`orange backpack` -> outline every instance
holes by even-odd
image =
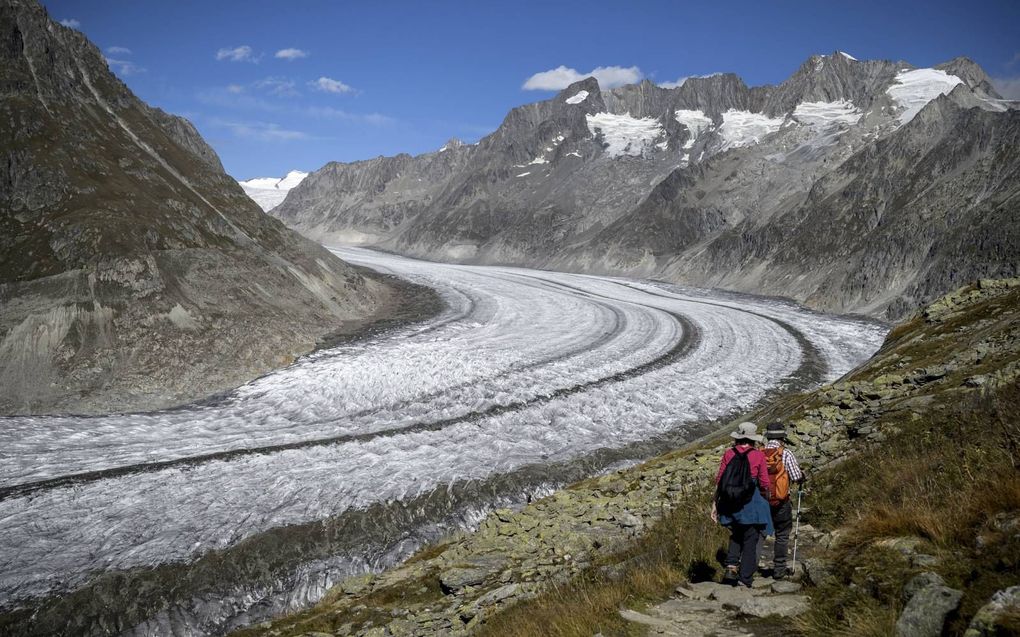
[[[788,500],[790,496],[790,484],[789,477],[783,461],[784,449],[783,445],[775,448],[766,448],[764,451],[771,485],[769,495],[769,502],[771,506],[776,506]]]

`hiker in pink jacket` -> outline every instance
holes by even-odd
[[[750,588],[757,565],[759,543],[763,536],[774,534],[770,508],[767,499],[771,487],[765,454],[754,445],[763,441],[754,423],[746,422],[739,425],[736,431],[731,433],[735,444],[724,452],[716,479],[717,487],[712,517],[731,531],[724,580]]]

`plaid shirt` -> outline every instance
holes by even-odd
[[[783,457],[784,466],[789,476],[790,482],[801,482],[804,478],[804,474],[800,467],[794,455],[789,449],[784,446]],[[765,448],[778,448],[783,445],[782,441],[773,439],[768,441]]]

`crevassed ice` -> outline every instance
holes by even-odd
[[[585,90],[582,90],[577,93],[569,98],[566,99],[565,102],[572,105],[581,103],[583,101],[589,96],[589,92]]]
[[[802,363],[802,348],[786,326],[794,326],[822,354],[830,380],[860,363],[880,345],[885,332],[881,326],[812,313],[793,305],[766,299],[728,296],[639,281],[511,268],[490,268],[428,263],[346,248],[341,258],[438,288],[450,309],[424,324],[316,354],[241,387],[222,403],[147,414],[120,414],[103,417],[8,418],[0,430],[0,447],[8,457],[0,468],[3,486],[65,474],[323,437],[362,434],[360,439],[216,460],[57,487],[0,501],[0,602],[44,594],[56,586],[76,587],[98,572],[191,559],[275,527],[317,520],[369,504],[413,497],[452,484],[647,439],[696,420],[714,418],[754,403]],[[682,315],[697,329],[699,337],[684,355],[639,376],[625,373],[661,357],[689,335],[675,315]],[[382,437],[373,433],[437,421],[449,423],[436,430],[409,430]],[[491,406],[519,404],[520,408],[486,414]],[[476,420],[450,421],[474,413]]]
[[[593,136],[601,133],[607,145],[607,152],[610,157],[629,156],[639,156],[656,146],[656,140],[664,135],[664,130],[658,120],[654,118],[634,118],[628,114],[618,115],[607,113],[587,114],[586,118],[589,130]]]
[[[793,118],[802,124],[825,127],[841,124],[852,125],[857,123],[863,114],[850,100],[841,100],[834,102],[805,102],[797,105],[793,113]]]
[[[699,110],[695,110],[677,109],[674,116],[678,122],[686,127],[690,133],[690,137],[685,143],[683,148],[688,149],[692,148],[697,139],[703,132],[712,128],[714,124],[711,118],[707,117],[703,111]]]
[[[949,93],[956,86],[963,83],[960,78],[938,69],[924,68],[914,70],[902,71],[896,75],[894,84],[887,88],[886,92],[902,110],[899,115],[900,123],[904,124],[912,120],[921,109],[931,101],[941,95]]]
[[[758,143],[766,136],[779,130],[786,119],[782,117],[776,118],[770,118],[763,114],[731,109],[723,113],[723,121],[718,130],[723,142],[720,150],[726,150],[750,145]]]

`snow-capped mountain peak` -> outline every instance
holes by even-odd
[[[246,194],[260,206],[264,211],[268,211],[282,203],[288,192],[306,178],[309,173],[292,169],[284,178],[271,177],[257,178],[238,182]]]

